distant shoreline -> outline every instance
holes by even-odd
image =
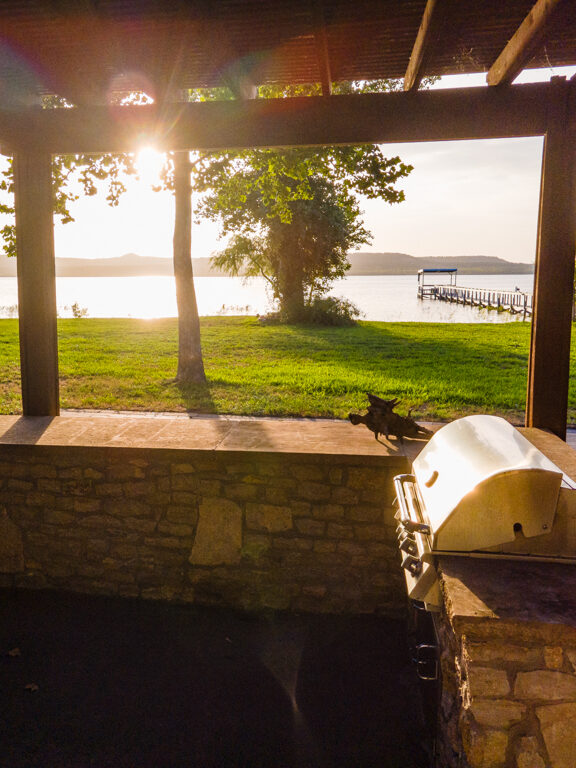
[[[481,256],[431,257],[415,257],[401,253],[360,253],[349,254],[350,267],[347,276],[390,275],[416,275],[420,268],[455,267],[460,275],[483,274],[533,274],[534,264],[510,262],[497,257]],[[119,257],[95,259],[67,258],[56,258],[56,273],[58,277],[127,277],[150,276],[173,276],[172,258],[144,257],[134,254],[126,254]],[[226,273],[211,266],[209,257],[193,258],[193,272],[196,277],[229,277]],[[16,277],[16,260],[0,256],[0,277]]]

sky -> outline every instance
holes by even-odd
[[[361,200],[365,223],[373,236],[372,243],[360,250],[378,252],[401,252],[420,257],[437,256],[483,255],[500,257],[514,262],[533,262],[535,254],[537,213],[542,152],[542,138],[525,138],[477,141],[394,144],[385,145],[385,153],[414,166],[414,171],[399,185],[405,191],[406,201],[392,206],[380,201]],[[56,257],[104,258],[134,253],[144,256],[171,257],[174,212],[173,197],[168,193],[155,193],[149,187],[154,180],[159,160],[153,151],[142,155],[141,170],[145,183],[128,182],[128,191],[117,208],[109,208],[102,197],[80,199],[73,207],[74,224],[55,224]],[[223,246],[216,224],[204,222],[192,225],[193,256],[206,257]],[[551,70],[525,71],[516,82],[547,80],[553,75],[573,76],[576,67]],[[434,87],[484,86],[485,75],[447,77]]]

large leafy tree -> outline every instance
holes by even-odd
[[[395,188],[394,183],[412,170],[397,157],[386,158],[378,146],[370,146],[293,149],[281,151],[258,150],[212,155],[198,166],[195,185],[203,195],[199,208],[200,214],[220,222],[222,234],[232,236],[230,245],[215,257],[215,263],[233,274],[261,275],[266,278],[279,305],[281,316],[289,322],[305,319],[307,306],[317,297],[328,291],[333,280],[343,276],[348,268],[347,255],[348,251],[370,241],[370,234],[362,225],[361,213],[355,193],[395,203],[404,199],[403,192]]]
[[[394,185],[413,169],[397,157],[387,158],[377,145],[361,145],[277,150],[254,150],[214,153],[199,157],[195,167],[194,186],[201,196],[198,212],[202,216],[219,222],[222,236],[232,236],[229,245],[214,257],[214,263],[232,274],[261,275],[266,279],[279,306],[281,317],[290,322],[305,319],[307,307],[318,297],[327,292],[335,279],[343,276],[348,268],[347,251],[370,241],[370,234],[363,226],[356,194],[397,204],[404,199],[404,193]],[[310,95],[318,92],[318,86],[301,86],[285,89],[270,86],[259,90],[262,97],[280,97]],[[340,93],[392,90],[397,86],[387,80],[371,83],[345,83],[335,90]]]

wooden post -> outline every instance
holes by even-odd
[[[14,157],[14,176],[17,246],[17,261],[20,347],[23,413],[28,416],[53,416],[59,414],[59,400],[56,293],[53,224],[53,198],[51,174],[51,154],[39,151],[19,152]]]
[[[563,78],[553,78],[551,83],[548,128],[544,142],[539,215],[531,343],[529,364],[526,426],[547,428],[565,440],[568,400],[572,298],[574,287],[574,266],[576,250],[576,201],[574,131],[570,126],[571,117],[570,88]]]

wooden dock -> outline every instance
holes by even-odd
[[[418,297],[422,299],[427,298],[481,308],[499,311],[506,311],[516,314],[521,314],[525,317],[532,315],[533,307],[533,294],[519,291],[507,291],[459,287],[452,285],[419,285],[418,292]]]

